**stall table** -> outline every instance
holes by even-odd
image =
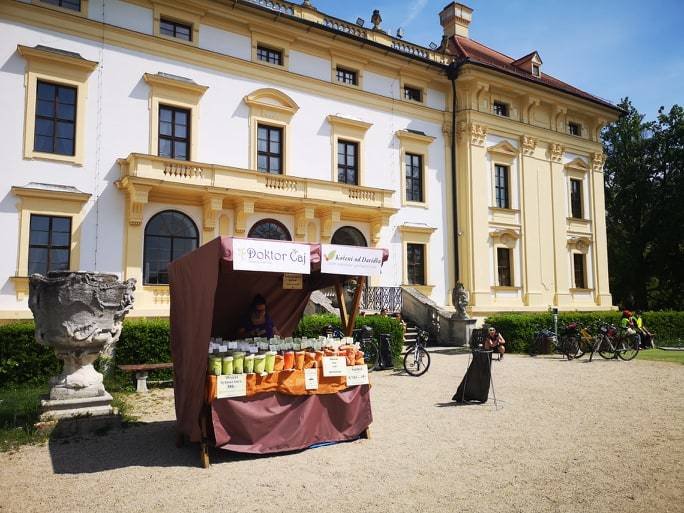
[[[171,302],[170,317],[178,441],[200,442],[202,465],[209,466],[208,445],[232,451],[261,454],[298,450],[323,442],[340,442],[367,435],[372,419],[369,384],[348,387],[344,377],[325,377],[319,368],[319,389],[305,390],[303,370],[280,371],[265,375],[250,374],[245,377],[247,394],[243,397],[216,398],[216,384],[207,373],[207,358],[210,338],[236,333],[247,302],[258,293],[266,298],[269,313],[282,336],[289,336],[297,326],[312,291],[334,285],[340,302],[341,319],[347,335],[351,335],[366,276],[358,276],[352,311],[347,312],[342,295],[342,282],[354,274],[333,274],[321,272],[321,244],[298,244],[279,241],[249,241],[259,248],[271,243],[274,249],[261,252],[268,256],[270,251],[281,251],[283,255],[305,255],[310,269],[303,273],[301,289],[284,289],[283,272],[234,269],[234,240],[241,240],[240,247],[245,248],[244,238],[219,237],[169,264]],[[379,252],[382,262],[387,258],[387,251],[360,248],[368,252]],[[326,258],[335,258],[331,252]]]

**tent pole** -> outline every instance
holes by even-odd
[[[352,310],[349,316],[348,323],[345,333],[346,336],[352,336],[356,318],[359,311],[359,307],[362,295],[363,288],[365,287],[366,280],[366,276],[361,276],[357,278],[357,285],[354,296]]]
[[[335,283],[335,290],[339,307],[341,323],[346,332],[347,320],[346,303],[342,286],[341,279],[337,278],[339,279]]]

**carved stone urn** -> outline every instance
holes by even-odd
[[[29,306],[34,316],[36,328],[35,335],[37,343],[53,348],[57,357],[64,362],[63,372],[51,379],[49,400],[42,401],[43,413],[40,420],[47,420],[86,415],[108,415],[112,413],[111,396],[104,388],[102,375],[94,368],[93,363],[103,351],[110,354],[121,333],[123,319],[133,305],[134,278],[121,283],[115,274],[61,271],[48,273],[47,277],[36,273],[30,277]]]

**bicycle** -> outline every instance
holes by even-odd
[[[415,343],[409,345],[403,359],[403,365],[405,370],[409,375],[418,377],[424,374],[429,369],[430,363],[430,355],[426,348],[429,339],[429,335],[427,331],[421,329],[417,329],[418,333]]]
[[[599,330],[599,334],[596,336],[589,361],[591,361],[595,352],[598,352],[601,357],[605,359],[620,359],[624,361],[630,361],[636,357],[640,349],[640,342],[637,334],[628,332],[620,333],[613,325],[603,325]]]
[[[535,338],[529,349],[530,356],[536,356],[542,352],[546,345],[551,344],[554,352],[564,355],[568,360],[576,358],[580,351],[580,338],[575,332],[567,331],[559,337],[554,331],[546,329],[535,334]]]
[[[593,348],[595,341],[595,337],[585,328],[581,328],[579,332],[579,348],[575,358],[580,358],[586,354],[591,352]]]

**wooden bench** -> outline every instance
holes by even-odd
[[[154,370],[169,369],[173,369],[173,363],[152,363],[148,364],[122,365],[118,365],[118,368],[125,372],[136,372],[137,385],[136,392],[141,393],[148,392],[147,384],[148,372]]]

